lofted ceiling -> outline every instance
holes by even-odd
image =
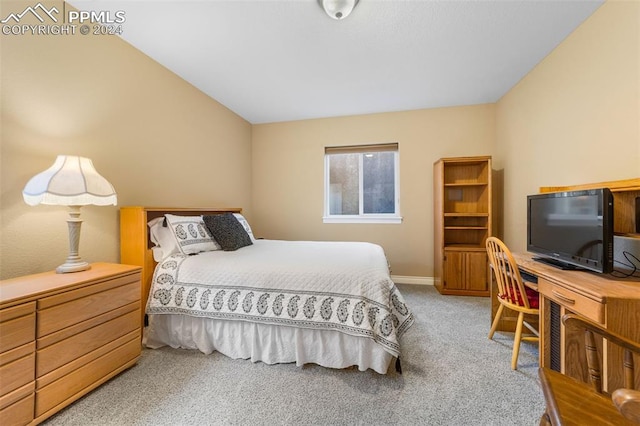
[[[81,10],[125,11],[126,17],[121,37],[135,47],[253,124],[314,118],[466,105],[496,102],[598,8],[604,1],[593,0],[361,0],[349,17],[338,21],[327,16],[316,0],[211,0],[189,1],[115,0],[71,0],[70,4]]]

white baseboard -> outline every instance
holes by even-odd
[[[392,281],[397,284],[403,284],[424,285],[434,285],[434,278],[432,277],[407,276],[392,275],[391,276]]]

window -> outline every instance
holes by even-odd
[[[323,219],[324,223],[400,223],[401,219],[399,211],[399,176],[398,143],[387,144],[339,147],[325,147],[325,213]]]

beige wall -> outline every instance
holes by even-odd
[[[496,104],[256,125],[251,125],[116,37],[1,36],[0,125],[0,277],[4,278],[53,269],[67,255],[66,209],[52,206],[27,207],[20,194],[29,177],[48,167],[58,153],[76,154],[92,158],[98,170],[117,188],[120,205],[243,206],[257,234],[271,239],[362,240],[379,243],[385,248],[395,275],[432,276],[432,164],[440,157],[493,154],[494,166],[504,177],[504,237],[515,249],[525,250],[526,194],[537,192],[537,187],[640,177],[640,2],[608,1]],[[323,224],[323,146],[394,141],[400,143],[402,225]],[[117,207],[88,207],[84,208],[81,253],[87,261],[118,261],[119,240]],[[21,9],[3,0],[0,10]]]
[[[97,170],[113,184],[118,194],[119,205],[200,206],[242,206],[250,219],[251,125],[244,120],[115,36],[7,36],[1,35],[0,194],[0,277],[6,278],[53,269],[65,260],[68,253],[68,244],[65,207],[43,205],[30,207],[23,202],[21,192],[29,178],[50,166],[58,154],[82,155],[92,159]],[[119,261],[119,234],[118,207],[87,206],[82,209],[83,226],[80,247],[81,256],[88,261]],[[3,1],[0,15],[23,10],[26,3],[17,4]]]
[[[597,11],[495,105],[438,109],[258,125],[253,127],[253,188],[254,226],[258,233],[268,238],[335,240],[364,240],[379,243],[384,247],[395,275],[431,276],[433,272],[432,257],[432,164],[438,157],[492,154],[497,175],[504,181],[503,207],[497,213],[503,220],[500,235],[517,251],[526,251],[526,195],[537,192],[540,186],[566,185],[640,177],[640,2],[610,1]],[[323,146],[344,144],[400,142],[401,182],[401,207],[404,222],[400,225],[323,224]]]
[[[600,8],[496,104],[496,150],[494,154],[495,166],[504,169],[504,225],[506,242],[518,251],[526,250],[526,195],[537,192],[540,186],[568,185],[640,177],[640,1],[609,1]]]
[[[380,244],[385,250],[394,275],[419,276],[432,276],[433,256],[432,170],[434,161],[442,157],[478,155],[486,155],[492,153],[495,133],[494,105],[475,106],[424,110],[266,124],[253,126],[252,147],[252,206],[254,210],[252,225],[257,235],[272,239],[339,240],[366,241]],[[398,142],[399,146],[402,224],[322,224],[323,206],[324,146]]]

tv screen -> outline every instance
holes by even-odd
[[[581,268],[602,273],[609,273],[613,267],[613,196],[608,188],[539,194],[527,196],[527,250],[542,256],[537,259],[565,269]]]

